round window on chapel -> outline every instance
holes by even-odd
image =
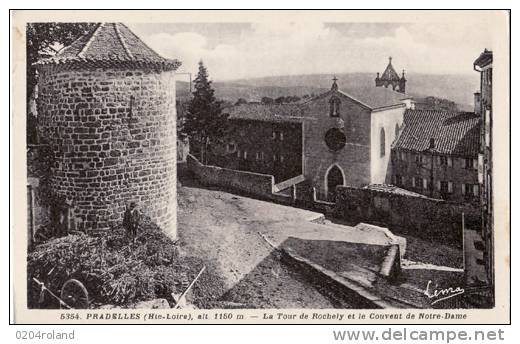
[[[345,145],[346,143],[346,137],[342,130],[341,130],[337,128],[332,128],[327,131],[325,135],[325,142],[328,148],[333,151],[338,151],[342,149]]]

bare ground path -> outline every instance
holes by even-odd
[[[295,237],[309,242],[316,241],[352,242],[372,244],[376,241],[384,241],[377,244],[385,244],[386,237],[377,239],[378,233],[367,233],[365,229],[337,225],[325,226],[311,221],[322,216],[318,213],[235,195],[221,190],[201,186],[180,168],[178,191],[178,225],[179,245],[181,252],[200,258],[206,263],[207,271],[194,291],[192,302],[201,307],[214,307],[212,302],[228,302],[250,308],[351,308],[349,304],[337,299],[326,290],[318,290],[316,284],[308,280],[297,271],[280,262],[275,251],[259,234],[260,233],[276,246],[287,243],[289,237]],[[414,262],[458,267],[458,250],[448,250],[444,247],[437,247],[432,252],[432,246],[408,237],[407,258]],[[316,251],[317,246],[312,243],[310,249]],[[325,257],[328,252],[318,252]]]
[[[219,281],[202,292],[212,292],[211,299],[222,300],[260,308],[333,308],[337,307],[348,308],[346,304],[337,301],[321,293],[300,275],[280,262],[274,251],[257,232],[265,233],[278,230],[288,223],[304,223],[320,215],[319,214],[242,197],[216,190],[199,188],[193,180],[183,178],[178,188],[178,231],[181,250],[206,261],[208,265],[208,274],[218,276]],[[197,304],[197,299],[192,301]]]

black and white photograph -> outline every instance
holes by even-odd
[[[14,13],[23,73],[14,121],[20,145],[15,148],[19,155],[17,203],[20,209],[14,229],[17,306],[30,312],[18,319],[23,322],[38,313],[39,321],[82,323],[140,321],[151,313],[159,323],[282,323],[435,321],[454,324],[471,320],[473,310],[480,310],[479,322],[509,320],[509,13],[505,11],[337,11],[158,11],[157,16],[112,12],[112,17],[76,11],[70,15],[21,11]]]

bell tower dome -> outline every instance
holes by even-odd
[[[405,93],[405,88],[406,80],[404,76],[404,69],[403,72],[402,77],[399,77],[392,64],[392,57],[389,57],[389,62],[381,77],[378,72],[375,81],[377,87],[387,87],[385,88],[391,87],[395,91]]]

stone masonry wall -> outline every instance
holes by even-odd
[[[364,222],[384,226],[390,229],[395,234],[409,234],[426,239],[458,247],[462,246],[462,213],[464,212],[466,228],[478,228],[479,219],[479,209],[468,205],[450,203],[442,200],[433,199],[422,196],[417,196],[360,188],[338,186],[335,210],[335,216],[351,222]]]
[[[217,186],[258,196],[263,197],[271,198],[273,193],[274,177],[271,175],[262,174],[258,173],[241,171],[212,166],[206,166],[200,163],[196,158],[191,155],[187,155],[187,165],[189,170],[204,184]]]
[[[51,189],[58,195],[70,202],[76,230],[107,229],[121,224],[126,205],[134,200],[143,214],[149,216],[172,237],[176,236],[176,130],[175,87],[173,72],[159,72],[150,70],[108,69],[82,70],[64,70],[53,67],[40,68],[38,106],[40,135],[52,148],[54,155],[51,159]]]

